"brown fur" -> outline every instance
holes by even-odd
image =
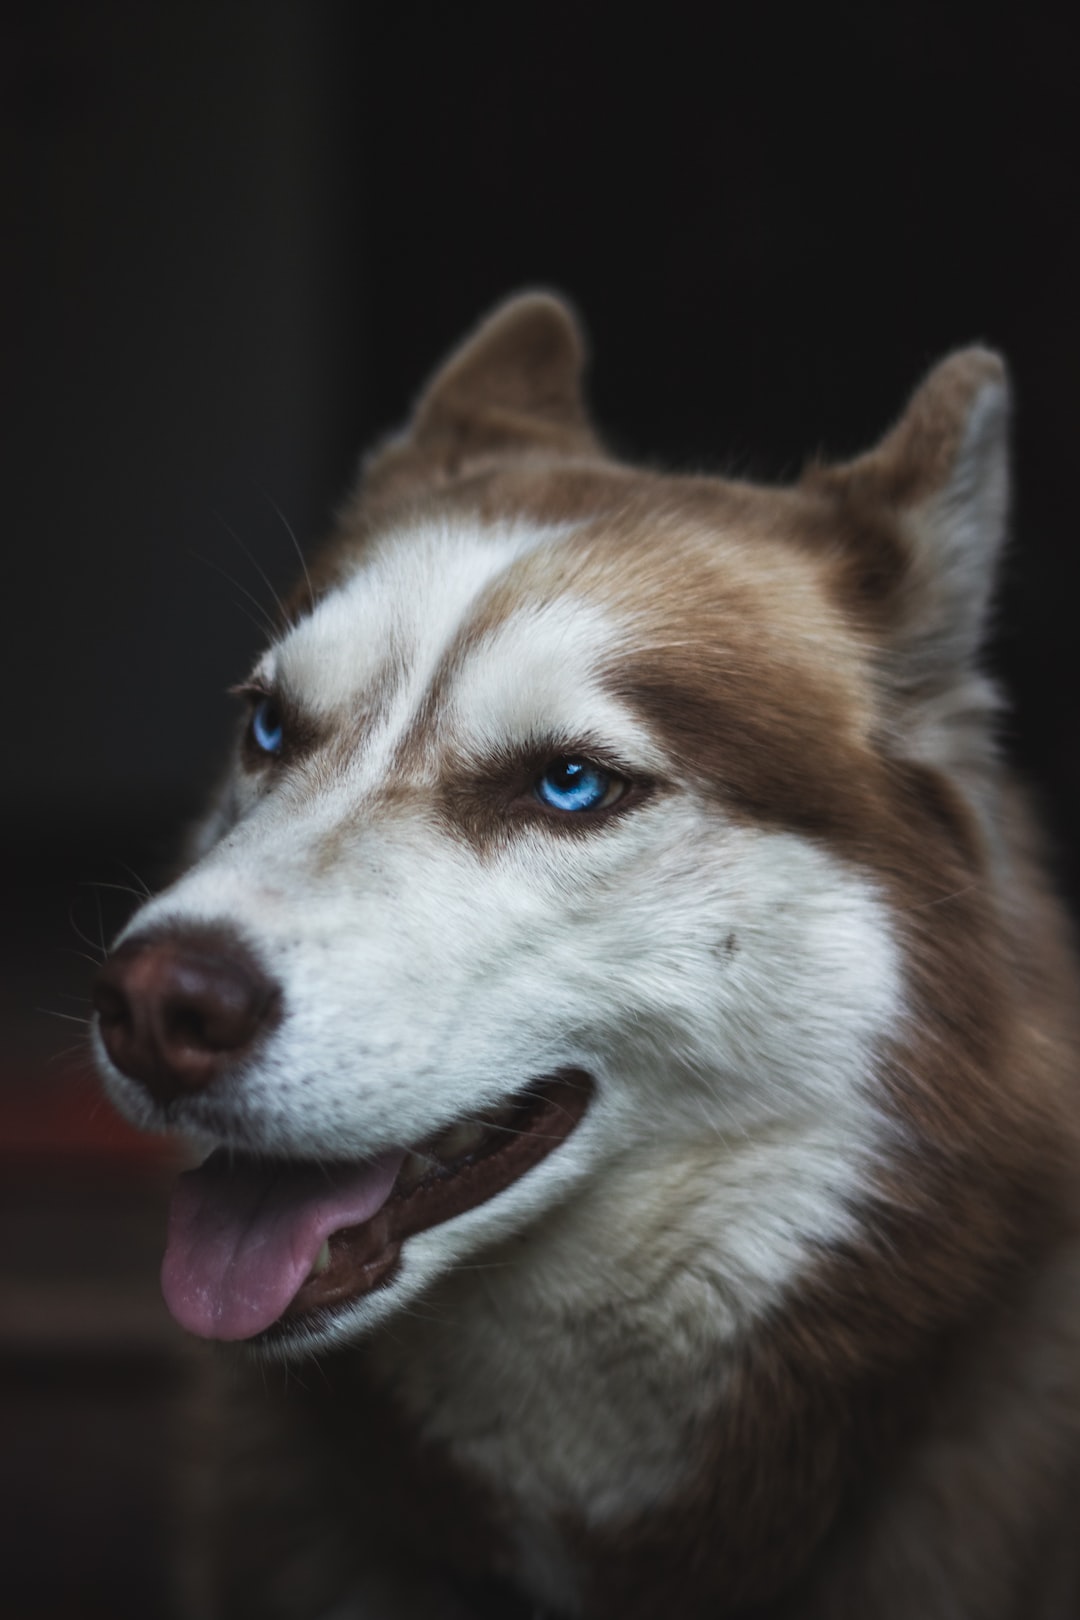
[[[377,454],[314,583],[327,590],[367,545],[427,512],[580,524],[573,545],[523,560],[481,605],[468,633],[482,636],[503,621],[521,591],[595,593],[615,615],[647,602],[654,644],[629,646],[605,673],[612,690],[658,731],[682,775],[713,793],[729,815],[797,831],[877,879],[900,921],[914,1014],[884,1063],[888,1102],[906,1143],[883,1173],[859,1243],[829,1252],[761,1331],[735,1346],[724,1407],[685,1437],[689,1483],[677,1497],[614,1531],[563,1524],[586,1576],[587,1620],[651,1620],[655,1616],[943,1617],[1066,1620],[1078,1596],[1071,1556],[1080,1416],[1080,1308],[1077,1303],[1076,973],[1066,928],[1041,876],[1028,811],[1000,768],[988,762],[985,784],[1009,854],[1006,880],[980,808],[948,769],[907,749],[901,717],[940,671],[913,654],[926,587],[917,553],[916,521],[952,476],[972,399],[1002,372],[996,357],[972,350],[939,367],[896,429],[871,453],[843,468],[812,468],[798,487],[783,491],[631,471],[604,457],[580,395],[581,341],[560,303],[537,295],[500,310],[425,392],[410,432]],[[415,1599],[417,1614],[514,1614],[516,1599],[483,1583],[513,1575],[503,1508],[415,1435],[394,1432],[393,1403],[371,1383],[363,1349],[336,1357],[290,1400],[319,1412],[310,1433],[341,1470],[334,1429],[359,1420],[378,1460],[365,1483],[338,1475],[320,1514],[352,1501],[339,1547],[358,1534],[357,1569],[392,1530],[403,1557],[455,1572]],[[464,833],[483,843],[494,795],[513,800],[488,777],[459,783],[444,808]],[[250,1561],[228,1614],[306,1615],[317,1610],[268,1591]]]

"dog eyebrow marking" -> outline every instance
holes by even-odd
[[[619,633],[597,605],[565,593],[522,607],[520,597],[508,588],[520,562],[539,546],[570,534],[572,525],[500,527],[461,523],[386,535],[355,573],[286,636],[278,650],[279,686],[293,694],[297,706],[340,740],[357,788],[376,789],[390,777],[435,786],[451,761],[480,774],[494,760],[531,753],[548,737],[612,736],[614,744],[606,753],[632,757],[634,770],[657,769],[661,761],[643,726],[590,676],[602,648],[611,648]],[[355,722],[363,714],[362,736]]]
[[[703,788],[739,819],[759,819],[810,834],[844,853],[853,852],[876,790],[867,769],[865,689],[854,683],[843,635],[812,629],[828,611],[818,576],[796,546],[762,564],[758,542],[730,534],[723,518],[707,536],[698,524],[629,509],[576,525],[500,524],[462,518],[387,532],[366,550],[357,569],[285,637],[268,664],[298,713],[311,717],[305,731],[315,751],[332,750],[338,781],[348,781],[355,807],[394,796],[419,808],[428,803],[458,836],[464,829],[478,847],[504,843],[511,829],[507,782],[517,771],[519,808],[526,790],[522,764],[554,737],[637,782],[665,781]],[[606,818],[589,817],[577,834],[598,832]],[[576,741],[590,736],[606,741],[595,755]],[[308,786],[319,793],[328,777],[316,769]],[[683,600],[688,580],[694,609],[687,615]]]
[[[481,760],[490,754],[531,752],[556,737],[605,739],[605,750],[632,762],[632,768],[657,770],[664,762],[647,730],[597,676],[603,661],[622,642],[619,628],[598,606],[579,596],[564,596],[552,601],[518,607],[499,622],[466,626],[457,646],[451,649],[432,695],[456,752]]]
[[[487,526],[466,523],[430,525],[389,533],[366,554],[361,567],[318,604],[313,614],[291,630],[279,646],[279,656],[305,706],[329,719],[338,719],[361,701],[385,714],[394,733],[402,732],[423,699],[477,599],[514,559],[551,536],[548,530],[525,525]]]

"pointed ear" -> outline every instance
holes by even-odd
[[[893,632],[897,646],[918,664],[908,676],[938,682],[973,666],[984,632],[1007,520],[1009,390],[1003,361],[990,350],[974,347],[955,353],[935,367],[915,393],[904,415],[874,450],[847,465],[808,473],[807,485],[830,490],[859,522],[867,547],[892,549],[892,557],[864,557],[870,571],[891,580]]]
[[[411,479],[420,484],[435,485],[481,464],[506,457],[535,454],[596,455],[602,452],[588,418],[582,387],[585,352],[579,324],[567,303],[550,293],[522,293],[498,307],[440,367],[423,392],[405,432],[378,451],[365,470],[365,492],[381,496],[389,485],[399,488]]]

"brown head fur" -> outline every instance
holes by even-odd
[[[758,1334],[735,1347],[728,1398],[709,1424],[687,1435],[688,1485],[679,1497],[616,1531],[564,1525],[587,1573],[588,1616],[764,1614],[1020,1616],[1047,1518],[1058,1511],[1076,1452],[1077,1378],[1060,1370],[1075,1353],[1077,1309],[1053,1280],[1076,1244],[1076,977],[1066,927],[1041,878],[1027,808],[995,756],[992,694],[975,666],[1005,522],[1007,389],[1001,360],[980,348],[952,355],[930,375],[895,428],[869,453],[842,467],[811,467],[794,489],[770,490],[708,478],[670,478],[623,467],[604,453],[581,398],[582,339],[566,306],[542,294],[505,304],[439,372],[420,399],[410,430],[375,453],[316,581],[331,585],[373,540],[428,512],[578,526],[559,558],[526,557],[480,607],[474,634],[500,621],[507,591],[592,594],[649,633],[605,671],[610,688],[658,732],[679,773],[714,795],[729,815],[798,832],[871,877],[892,905],[907,964],[908,1012],[882,1058],[882,1076],[897,1147],[864,1203],[861,1241],[828,1251]],[[1016,1490],[1002,1476],[998,1426],[1009,1432]],[[1046,1357],[1058,1382],[1037,1388]]]

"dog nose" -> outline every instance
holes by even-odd
[[[281,1000],[278,987],[263,971],[240,940],[216,929],[131,939],[119,947],[99,972],[93,995],[102,1040],[112,1064],[132,1079],[139,1081],[159,1103],[207,1088],[230,1061],[242,1055],[271,1021]]]

